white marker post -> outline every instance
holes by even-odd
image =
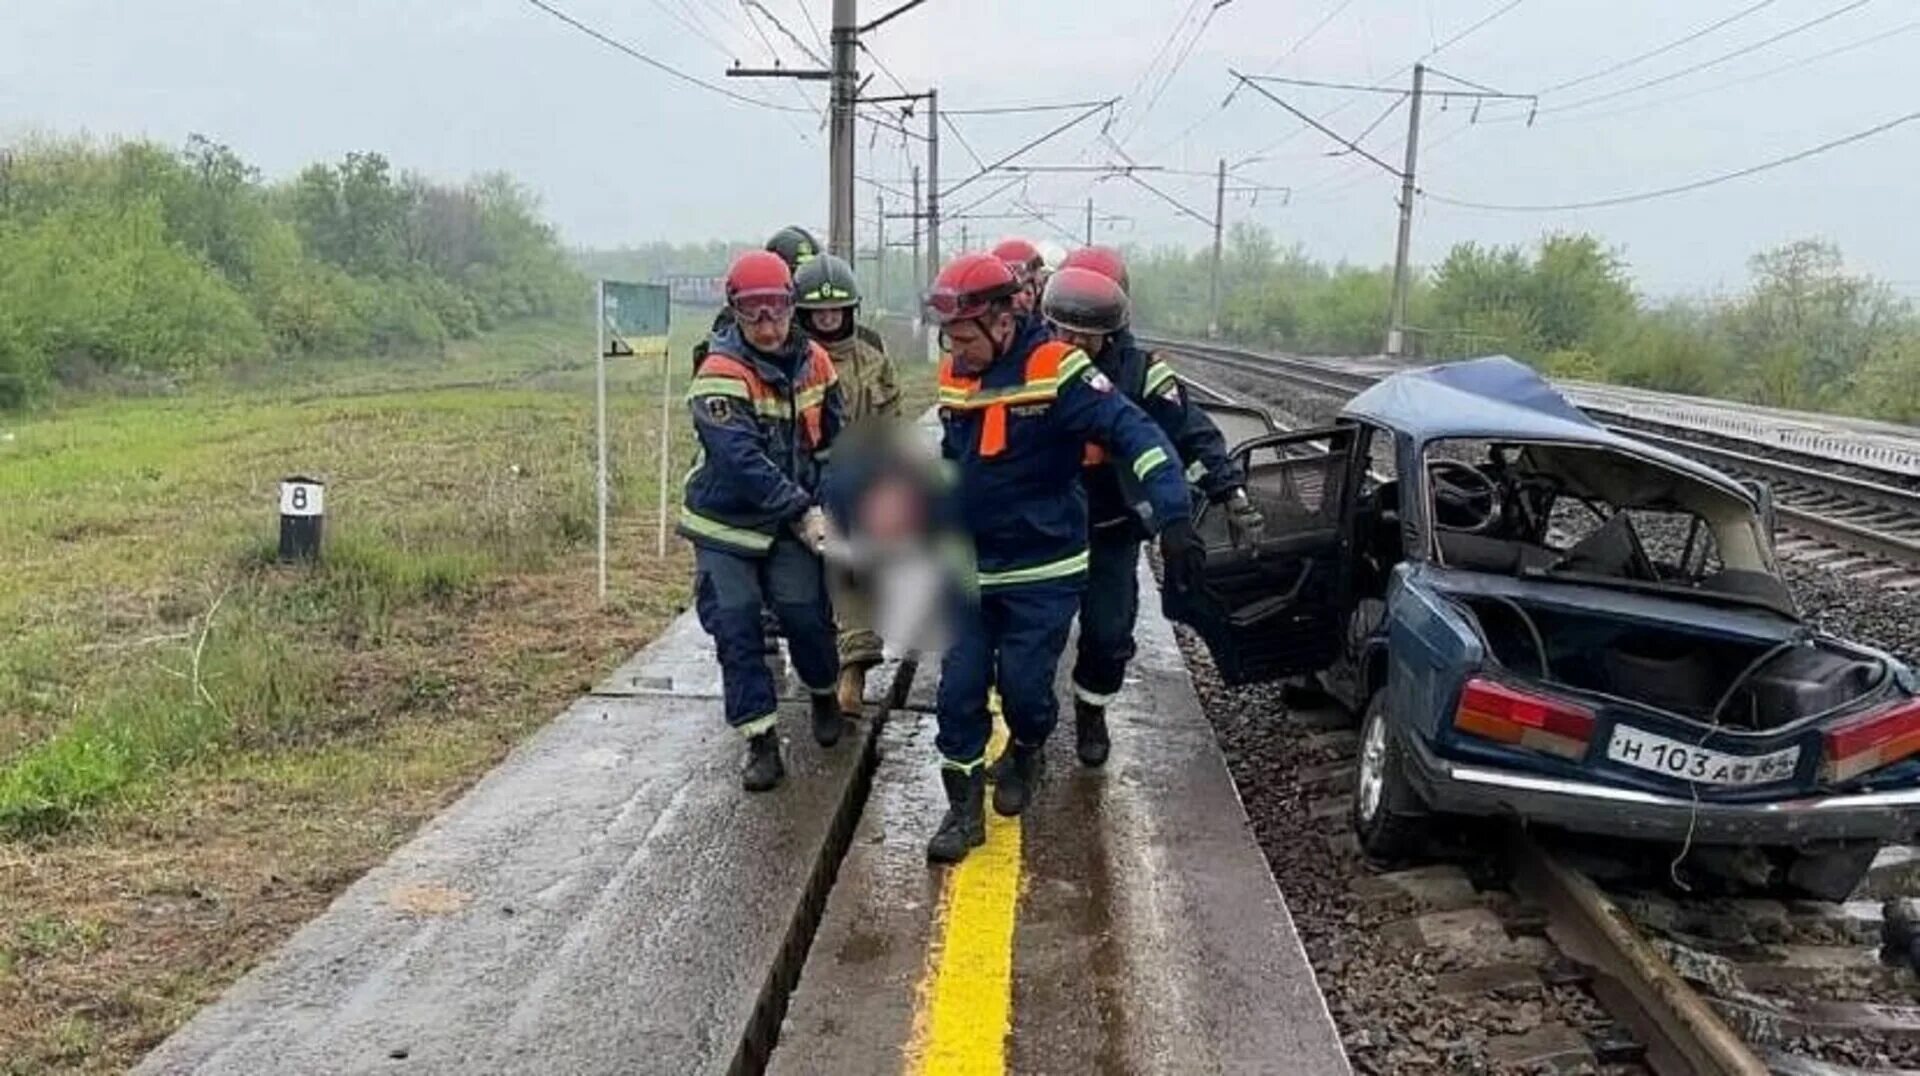
[[[669,511],[668,504],[668,491],[670,476],[670,425],[672,410],[672,358],[670,348],[663,342],[662,349],[661,409],[659,453],[658,526],[657,555],[662,557],[666,555]]]
[[[608,594],[607,525],[609,490],[607,432],[607,389],[605,331],[605,280],[596,280],[594,311],[596,330],[597,466],[597,511],[598,598],[603,605]]]
[[[279,500],[280,523],[278,555],[281,562],[312,561],[319,558],[324,522],[324,482],[305,476],[293,476],[281,480]]]

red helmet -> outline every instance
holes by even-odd
[[[1067,266],[1050,276],[1041,301],[1042,314],[1051,323],[1060,328],[1076,332],[1109,335],[1126,327],[1130,312],[1130,299],[1118,282],[1089,268]]]
[[[1026,238],[1012,237],[1003,240],[992,249],[992,255],[998,258],[1012,270],[1018,280],[1024,282],[1045,267],[1044,258],[1038,248]]]
[[[1068,254],[1062,263],[1061,268],[1084,268],[1098,273],[1117,283],[1122,289],[1130,292],[1130,284],[1124,256],[1116,249],[1104,246],[1089,246],[1079,248]]]
[[[1006,304],[1023,286],[1011,269],[998,256],[981,253],[967,253],[956,257],[940,271],[926,300],[926,306],[936,322],[942,326],[988,316],[999,306]]]
[[[727,303],[742,321],[776,320],[792,311],[794,301],[792,275],[784,260],[776,253],[761,250],[744,253],[735,259],[726,276]]]

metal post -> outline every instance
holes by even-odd
[[[1404,355],[1410,266],[1410,243],[1421,105],[1425,67],[1417,63],[1413,69],[1412,91],[1409,106],[1409,126],[1399,208],[1399,218],[1390,320],[1385,349],[1387,355],[1397,357]]]
[[[925,277],[928,291],[940,269],[940,195],[938,102],[937,89],[929,89],[927,99],[928,129],[927,184],[926,212],[928,220],[928,257]]]
[[[596,349],[597,529],[597,596],[603,604],[608,591],[607,537],[608,493],[607,405],[604,280],[596,280],[593,316],[596,328]]]
[[[961,232],[960,247],[963,252],[971,248],[969,226],[964,221],[961,225]]]
[[[671,350],[663,343],[662,347],[661,404],[659,451],[657,543],[657,557],[666,556],[668,530],[671,439],[671,420],[674,403]]]
[[[832,10],[832,75],[831,82],[829,250],[851,263],[853,259],[855,104],[857,85],[855,54],[858,38],[856,0],[834,0]]]
[[[884,196],[876,193],[876,243],[874,260],[875,268],[875,293],[873,298],[872,309],[876,311],[885,311],[886,280],[885,273],[886,230],[885,225],[886,214]]]
[[[912,232],[912,277],[916,282],[916,294],[913,300],[913,324],[915,328],[916,346],[918,353],[923,356],[931,356],[921,295],[930,288],[930,277],[923,275],[921,237],[922,211],[920,167],[916,165],[912,169],[912,186],[913,204],[911,208]]]
[[[1094,206],[1094,199],[1090,196],[1086,203],[1086,222],[1085,226],[1086,244],[1091,247],[1095,241]]]
[[[1220,291],[1226,162],[1222,157],[1218,163],[1215,213],[1213,223],[1212,265],[1210,277],[1208,339],[1216,339],[1219,333]]]

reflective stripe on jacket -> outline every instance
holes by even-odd
[[[1139,347],[1130,332],[1124,330],[1110,336],[1095,362],[1127,397],[1139,405],[1175,445],[1186,479],[1209,500],[1221,500],[1246,481],[1238,464],[1230,455],[1223,434],[1205,411],[1191,403],[1173,368],[1156,354]],[[1107,454],[1097,445],[1089,444],[1083,457],[1091,525],[1100,529],[1125,525],[1138,519],[1133,507],[1145,499],[1130,468],[1107,467]]]
[[[958,514],[975,542],[981,586],[991,588],[1084,577],[1086,569],[1088,512],[1079,470],[1085,443],[1102,444],[1140,476],[1154,521],[1185,516],[1190,510],[1185,481],[1174,461],[1173,446],[1139,407],[1128,401],[1080,350],[1048,339],[1044,323],[1022,316],[1016,341],[1008,353],[976,377],[961,377],[949,356],[942,359],[940,393],[944,456],[956,465]]]
[[[765,554],[779,530],[813,506],[822,464],[844,420],[835,370],[826,350],[797,336],[790,337],[777,355],[764,355],[747,346],[734,326],[716,334],[686,394],[701,452],[686,481],[679,532],[695,544],[737,553]]]

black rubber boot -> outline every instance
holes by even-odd
[[[1106,721],[1106,708],[1076,699],[1075,708],[1076,736],[1076,752],[1081,764],[1090,767],[1101,767],[1109,756],[1110,744]]]
[[[748,739],[748,755],[742,771],[742,784],[746,791],[753,792],[762,792],[771,790],[781,783],[785,772],[779,744],[777,730],[770,729]]]
[[[996,813],[1010,817],[1020,815],[1031,802],[1044,771],[1043,745],[1037,744],[1028,745],[1015,742],[1010,747],[1007,767],[995,788],[993,804]]]
[[[936,832],[927,845],[927,859],[935,863],[956,863],[965,858],[969,851],[985,842],[984,795],[984,775],[979,769],[969,773],[943,767],[941,777],[949,803],[949,808]]]
[[[1012,749],[1010,744],[1006,749],[985,768],[986,777],[989,782],[997,785],[1003,779],[1011,767]]]
[[[835,693],[811,695],[811,704],[813,735],[817,743],[823,747],[834,747],[840,740],[844,726],[844,719],[840,711]]]

